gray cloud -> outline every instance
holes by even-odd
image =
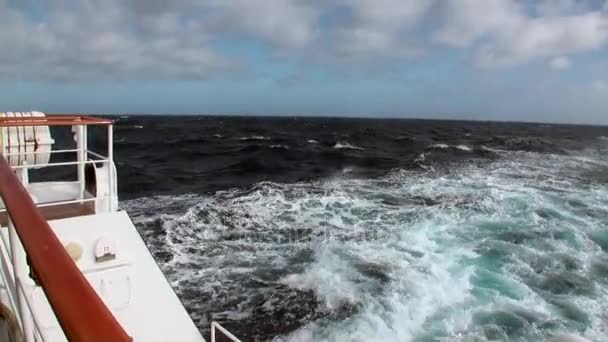
[[[600,12],[592,12],[584,14],[568,16],[537,18],[523,18],[518,24],[511,27],[504,27],[497,33],[492,41],[486,44],[481,48],[478,61],[483,66],[509,66],[523,63],[540,58],[581,53],[598,49],[605,45],[608,40],[608,16]]]
[[[65,80],[110,79],[203,79],[241,70],[249,62],[243,58],[223,54],[213,46],[227,35],[237,35],[269,44],[277,57],[314,63],[331,63],[338,65],[356,63],[382,63],[384,58],[398,60],[431,53],[438,47],[474,49],[478,67],[507,67],[541,59],[551,64],[561,58],[602,48],[608,44],[608,16],[601,1],[545,0],[532,3],[522,0],[305,0],[53,0],[38,4],[39,8],[26,10],[20,2],[0,0],[0,47],[0,79]]]
[[[588,11],[592,10],[591,3],[589,2],[577,0],[542,0],[533,5],[537,15],[541,17],[552,16],[556,16],[578,14],[582,14]]]
[[[485,38],[500,31],[504,27],[514,27],[518,25],[523,18],[519,15],[523,10],[520,3],[510,0],[491,0],[487,1],[473,0],[444,0],[440,7],[442,22],[441,28],[434,33],[434,40],[438,43],[456,47],[468,47],[481,38]]]
[[[269,41],[277,46],[285,48],[297,48],[302,47],[316,40],[320,32],[317,25],[321,13],[320,9],[311,5],[307,1],[289,0],[235,0],[229,1],[219,0],[206,1],[204,8],[217,16],[215,20],[220,23],[227,30],[240,32]]]
[[[383,0],[371,1],[365,0],[343,1],[337,0],[337,4],[350,8],[352,16],[349,22],[342,26],[336,28],[334,43],[338,53],[348,56],[363,54],[407,55],[418,52],[420,48],[402,38],[420,23],[427,14],[434,2],[433,0]]]
[[[584,2],[565,0],[542,1],[537,4],[537,11],[540,16],[534,17],[530,15],[525,1],[503,0],[491,0],[482,2],[478,0],[445,0],[443,6],[444,14],[443,27],[435,33],[435,41],[457,47],[469,47],[481,41],[481,47],[477,52],[477,63],[483,67],[502,67],[525,63],[539,58],[554,57],[585,52],[603,47],[608,41],[608,15],[598,10],[589,10]]]
[[[0,77],[7,79],[85,80],[91,78],[100,79],[145,78],[205,78],[216,72],[224,72],[232,70],[238,66],[238,61],[221,56],[208,47],[209,36],[195,20],[185,20],[170,12],[153,17],[134,19],[133,15],[115,2],[110,1],[100,2],[88,1],[65,9],[59,5],[41,20],[35,21],[23,12],[5,7],[0,10],[0,18],[3,28],[0,32],[0,44],[3,48],[0,58]]]

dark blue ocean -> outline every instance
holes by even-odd
[[[115,141],[121,207],[129,212],[165,274],[201,330],[207,335],[211,321],[218,321],[246,341],[540,341],[560,333],[575,333],[596,341],[605,341],[608,334],[608,127],[479,122],[295,118],[181,117],[133,117],[117,118]]]

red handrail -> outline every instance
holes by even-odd
[[[63,246],[46,221],[39,212],[27,191],[16,176],[4,157],[0,153],[0,193],[18,235],[28,256],[30,266],[34,271],[59,322],[65,334],[69,341],[82,342],[132,341],[131,337],[127,334],[94,290],[67,253]]]

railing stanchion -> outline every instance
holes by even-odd
[[[115,183],[113,168],[113,125],[107,125],[108,143],[108,155],[107,159],[109,160],[108,167],[108,178],[110,189],[110,196],[108,206],[110,212],[117,210],[114,207],[114,200],[113,196],[118,195],[114,191],[115,187]]]
[[[78,125],[76,131],[76,140],[78,152],[77,160],[82,164],[78,164],[78,171],[79,193],[79,199],[84,199],[85,183],[85,166],[83,163],[86,161],[86,129],[84,125]]]
[[[211,325],[211,342],[219,342],[217,341],[216,341],[217,335],[216,330],[220,330],[220,341],[224,341],[229,340],[233,342],[241,342],[241,340],[239,339],[222,326],[218,323],[214,321]]]
[[[108,138],[108,159],[111,161],[113,161],[113,125],[111,124],[107,126],[108,132],[107,130]]]
[[[31,316],[28,312],[28,307],[24,291],[25,286],[18,286],[27,275],[26,271],[27,267],[26,255],[22,244],[15,230],[12,220],[9,218],[8,224],[11,255],[11,259],[13,270],[13,277],[15,284],[15,289],[17,294],[18,312],[22,326],[25,342],[33,341],[33,324]]]

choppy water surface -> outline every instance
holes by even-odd
[[[245,340],[306,341],[540,341],[559,333],[575,333],[600,342],[608,335],[608,145],[606,128],[450,122],[314,120],[270,119],[251,122],[246,119],[191,119],[171,146],[159,147],[177,131],[178,120],[147,119],[119,121],[116,137],[124,141],[117,146],[124,208],[129,211],[160,265],[200,329],[207,334],[210,321],[217,320]],[[142,132],[154,126],[154,135]]]

